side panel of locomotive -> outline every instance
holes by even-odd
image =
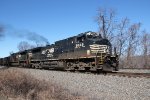
[[[0,65],[3,66],[9,66],[10,64],[10,57],[8,56],[9,57],[0,58]]]
[[[19,57],[20,57],[18,53],[14,53],[10,55],[10,66],[19,66]]]
[[[39,47],[29,50],[30,53],[29,60],[30,63],[29,63],[32,68],[43,68],[54,69],[58,68],[61,69],[59,68],[63,69],[64,66],[63,65],[64,62],[59,60],[58,59],[57,55],[58,56],[54,51],[55,51],[55,46],[53,43],[52,45],[48,45],[44,47]]]
[[[43,57],[44,58],[40,61],[42,62],[41,65],[43,68],[47,68],[52,69],[60,67],[59,64],[59,62],[57,58],[57,54],[55,54],[55,45],[53,44],[51,45],[47,45],[47,46],[42,48],[41,53]]]
[[[84,32],[86,33],[82,33],[77,36],[62,40],[56,42],[55,45],[57,49],[56,50],[57,55],[59,60],[64,60],[66,63],[66,69],[69,70],[99,70],[112,71],[118,69],[116,68],[118,64],[117,59],[117,55],[112,55],[112,50],[111,43],[106,39],[101,38],[97,33],[91,32]]]
[[[0,58],[0,66],[4,65],[3,64],[3,58]]]

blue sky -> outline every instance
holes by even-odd
[[[22,30],[26,30],[31,32],[35,32],[40,35],[45,37],[50,41],[48,42],[52,43],[58,40],[62,39],[79,34],[80,33],[88,31],[98,31],[98,26],[94,19],[97,14],[97,9],[101,7],[106,8],[112,8],[116,10],[117,12],[117,18],[120,19],[126,17],[130,19],[132,23],[141,22],[142,24],[142,29],[146,29],[149,33],[150,31],[150,5],[150,0],[0,0],[0,24],[7,26],[5,27],[10,27],[14,30],[18,30],[21,33]],[[20,41],[27,41],[26,39],[13,37],[14,36],[6,36],[5,38],[1,38],[0,41],[0,57],[8,56],[11,51],[16,52],[18,51],[17,46]]]

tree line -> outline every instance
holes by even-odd
[[[142,30],[141,28],[141,24],[140,22],[136,23],[131,23],[129,19],[127,17],[120,20],[117,20],[116,11],[112,9],[105,9],[101,8],[97,10],[97,12],[96,21],[99,27],[98,26],[99,32],[103,38],[106,38],[111,41],[112,45],[116,47],[120,62],[120,67],[123,68],[150,68],[150,33],[145,30]]]

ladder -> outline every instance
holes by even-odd
[[[103,53],[99,53],[99,63],[98,64],[102,65],[104,60]]]

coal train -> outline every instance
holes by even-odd
[[[119,62],[118,61],[118,56],[115,50],[116,49],[112,50],[112,46],[109,40],[101,37],[101,35],[95,32],[89,31],[87,32],[81,33],[75,36],[71,37],[61,40],[57,41],[53,44],[44,46],[45,47],[38,47],[31,49],[14,53],[9,56],[4,58],[0,58],[0,65],[7,66],[23,67],[38,68],[58,69],[74,71],[79,70],[92,71],[90,70],[101,71],[117,71]]]

